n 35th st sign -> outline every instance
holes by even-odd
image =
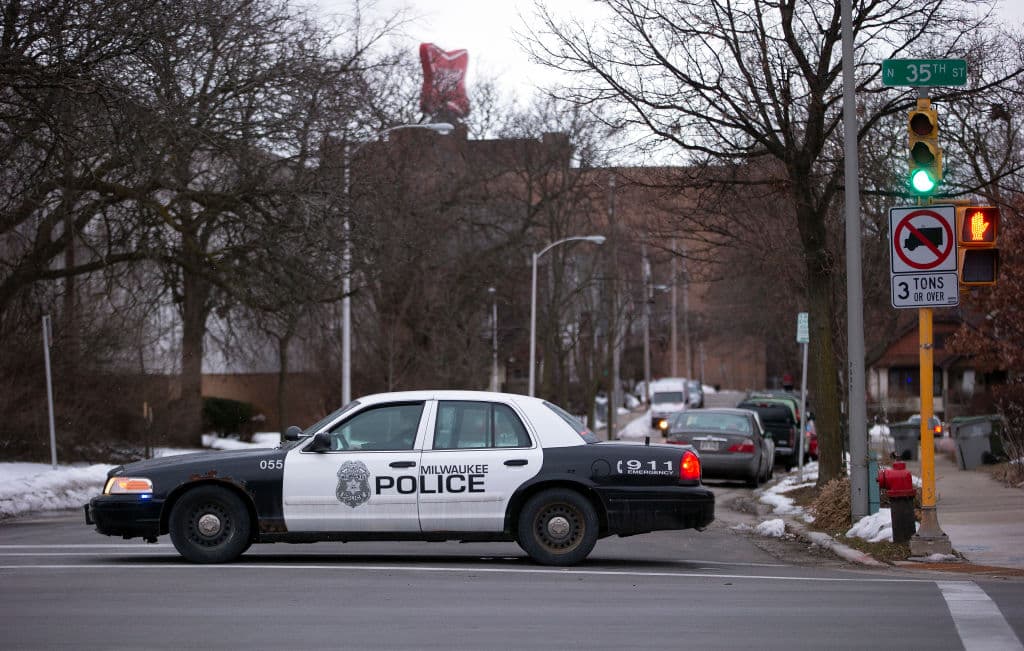
[[[943,86],[961,86],[967,83],[967,65],[965,60],[959,59],[925,60],[917,59],[889,59],[882,62],[882,81],[884,86],[905,86],[920,87]]]

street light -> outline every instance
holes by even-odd
[[[587,241],[599,245],[603,244],[606,238],[598,235],[590,236],[576,236],[564,238],[549,244],[539,252],[533,253],[532,258],[531,320],[530,327],[529,383],[529,396],[535,396],[535,368],[536,346],[536,308],[537,286],[537,261],[545,253],[556,246],[571,241]]]
[[[491,295],[492,301],[492,313],[491,317],[492,333],[492,367],[490,387],[490,391],[499,391],[498,368],[497,354],[498,350],[497,329],[497,316],[496,289],[490,286],[487,291]]]
[[[379,139],[394,131],[405,129],[423,129],[435,132],[441,135],[448,135],[455,129],[451,123],[441,122],[442,123],[403,124],[390,127],[383,130],[353,147],[346,143],[344,149],[344,163],[343,190],[345,198],[345,209],[343,223],[344,242],[343,247],[343,287],[342,312],[342,405],[347,405],[351,400],[351,260],[352,254],[350,236],[350,225],[349,214],[351,209],[350,192],[350,164],[355,154],[366,145]]]

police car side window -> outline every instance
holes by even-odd
[[[332,450],[408,450],[413,448],[417,430],[423,408],[423,402],[384,405],[367,409],[346,420],[331,431]]]
[[[508,406],[494,403],[469,401],[440,401],[435,428],[433,449],[476,449],[498,447],[530,447],[530,440],[525,428],[517,416]]]
[[[529,447],[531,442],[524,426],[516,414],[507,405],[495,404],[493,408],[494,428],[494,447]]]

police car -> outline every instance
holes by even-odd
[[[252,543],[378,540],[516,541],[539,564],[568,565],[585,560],[599,538],[611,535],[625,536],[667,529],[702,529],[714,519],[714,495],[702,485],[699,454],[689,447],[601,442],[575,418],[551,402],[521,395],[462,391],[420,391],[381,394],[360,398],[303,431],[292,426],[279,448],[191,454],[136,462],[111,469],[102,494],[85,505],[86,522],[102,534],[153,541],[167,532],[180,555],[198,564],[235,561]]]

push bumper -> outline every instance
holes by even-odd
[[[714,494],[703,486],[658,488],[646,487],[606,489],[600,493],[606,508],[609,534],[631,535],[659,530],[702,529],[714,520]]]
[[[150,499],[144,500],[135,495],[95,497],[84,507],[86,524],[93,525],[99,533],[112,536],[155,538],[160,534],[160,518],[163,502]]]

